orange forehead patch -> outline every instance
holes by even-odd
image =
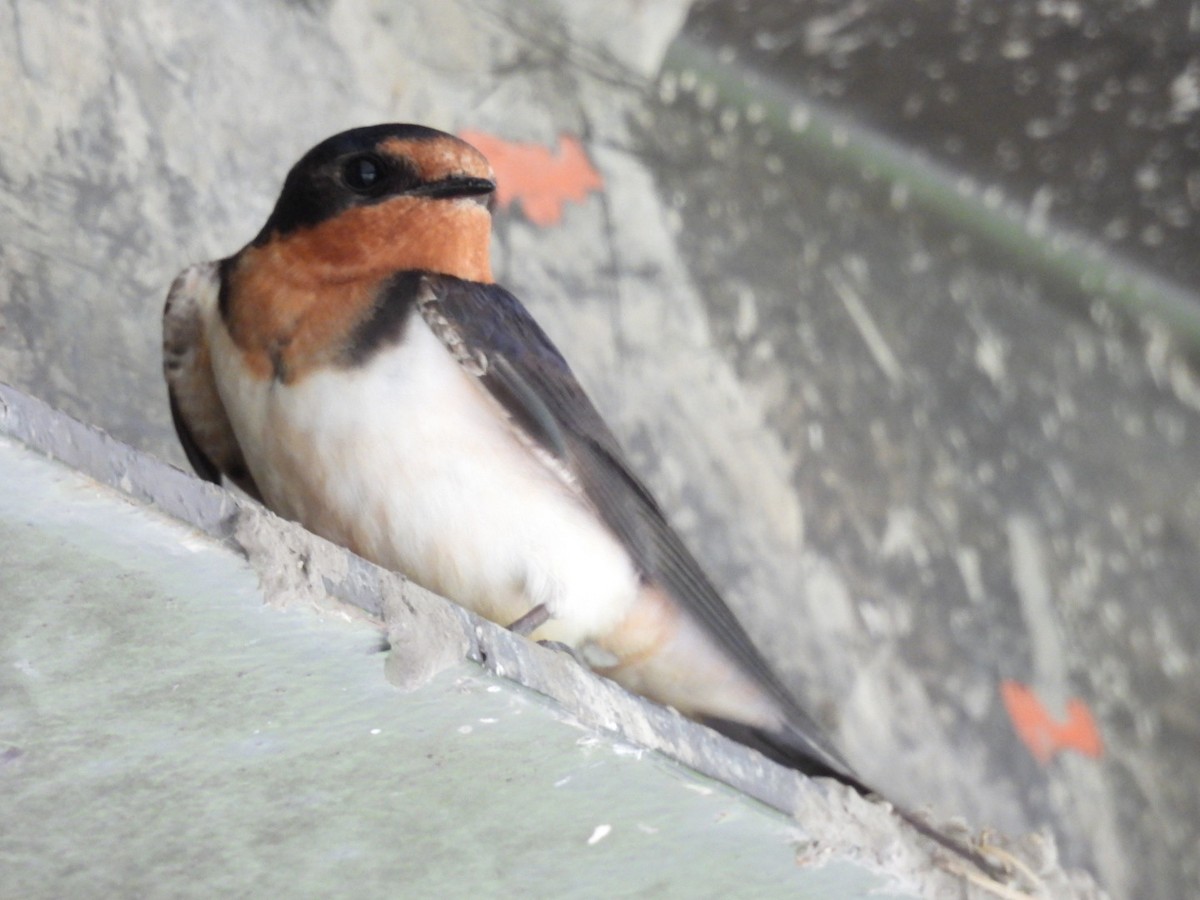
[[[469,144],[451,137],[430,140],[405,140],[397,138],[390,138],[379,145],[381,150],[389,155],[410,160],[416,167],[422,181],[436,181],[452,175],[465,175],[489,179],[493,178],[492,170],[485,156]]]

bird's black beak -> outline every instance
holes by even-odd
[[[453,176],[436,181],[424,183],[405,192],[410,195],[430,197],[440,199],[447,199],[465,197],[476,197],[492,194],[497,187],[491,179],[472,177],[462,177]]]

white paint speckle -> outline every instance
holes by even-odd
[[[1055,198],[1053,191],[1050,187],[1043,185],[1036,190],[1030,202],[1030,206],[1027,215],[1027,226],[1032,234],[1039,235],[1045,232],[1048,224],[1048,217]]]
[[[974,547],[961,546],[956,553],[956,562],[969,600],[974,604],[979,604],[984,600],[985,590],[982,576],[980,554]]]
[[[1076,26],[1083,20],[1083,5],[1077,0],[1039,0],[1036,9],[1039,15],[1049,18],[1059,18],[1069,25]]]
[[[802,593],[809,608],[815,612],[819,610],[823,625],[833,633],[849,633],[857,623],[854,603],[842,577],[833,566],[825,560],[813,555],[805,557],[802,569],[803,575],[803,588]]]
[[[915,563],[922,566],[928,563],[930,555],[920,533],[920,520],[916,511],[908,507],[895,507],[889,509],[880,548],[881,554],[886,558],[908,557]]]
[[[612,826],[607,824],[601,824],[596,827],[587,841],[588,846],[595,845],[607,837],[612,832]]]
[[[1147,163],[1137,169],[1134,176],[1134,180],[1139,190],[1146,192],[1150,192],[1158,189],[1161,185],[1162,177],[1159,168],[1153,164]]]
[[[1050,120],[1040,117],[1029,120],[1026,125],[1025,131],[1027,136],[1035,140],[1042,140],[1050,136],[1054,132],[1053,124]]]
[[[1200,109],[1200,61],[1193,59],[1188,64],[1172,81],[1170,85],[1171,106],[1170,117],[1175,122],[1181,121]]]
[[[459,734],[467,735],[473,732],[473,726],[469,725],[461,725],[457,730]]]
[[[754,334],[758,326],[758,314],[756,300],[754,292],[748,285],[738,285],[737,292],[737,312],[734,327],[735,335],[739,341],[746,341]]]
[[[658,86],[659,96],[662,103],[669,105],[675,101],[678,94],[678,82],[676,76],[672,73],[668,72],[661,78]]]
[[[999,385],[1005,377],[1006,373],[1007,348],[1003,340],[993,332],[987,331],[980,335],[975,351],[975,362],[980,369],[994,384]]]
[[[807,427],[808,438],[810,447],[814,452],[821,452],[825,446],[825,439],[823,427],[820,422],[810,422]]]
[[[373,728],[369,730],[369,734],[374,735],[378,735],[383,731],[379,728]]]
[[[12,664],[13,668],[28,677],[34,678],[39,677],[40,674],[34,666],[27,660],[22,659],[17,661]]]
[[[1160,246],[1166,237],[1161,227],[1155,224],[1151,224],[1143,228],[1140,234],[1140,238],[1143,244],[1150,246]]]
[[[1023,38],[1013,38],[1004,42],[1001,47],[1001,53],[1006,59],[1015,60],[1026,58],[1032,54],[1032,46],[1029,41]]]

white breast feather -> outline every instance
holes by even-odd
[[[536,635],[575,644],[606,632],[621,619],[636,597],[639,582],[629,556],[606,528],[549,467],[525,448],[478,385],[460,369],[420,316],[412,316],[402,343],[377,355],[364,367],[319,372],[292,386],[250,379],[234,364],[238,354],[218,319],[209,318],[218,386],[251,471],[269,507],[384,566],[404,572],[419,583],[505,625],[540,603],[546,603],[554,618]]]

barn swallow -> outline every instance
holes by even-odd
[[[169,292],[164,318],[164,365],[175,426],[191,465],[208,481],[229,480],[279,514],[484,616],[536,638],[566,643],[625,688],[677,709],[799,770],[868,789],[772,671],[671,525],[561,355],[519,301],[491,278],[489,251],[494,175],[482,153],[454,136],[417,125],[387,124],[343,132],[315,146],[289,171],[277,204],[257,237],[232,257],[186,269]]]

